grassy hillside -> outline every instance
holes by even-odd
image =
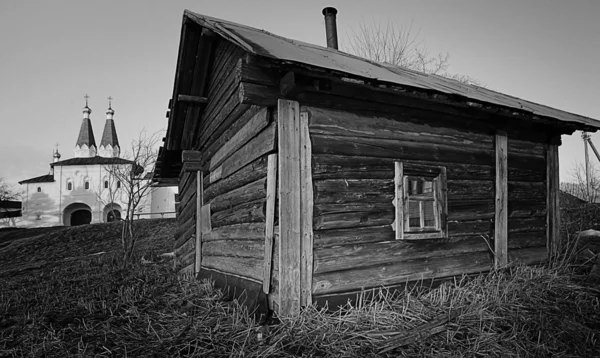
[[[312,307],[306,308],[299,317],[260,327],[236,302],[226,302],[210,283],[180,279],[171,271],[172,259],[159,255],[170,251],[175,224],[172,220],[142,220],[137,222],[141,238],[134,263],[124,268],[120,263],[119,223],[34,231],[0,231],[0,357],[58,357],[81,356],[120,357],[381,357],[464,357],[537,357],[558,356],[581,357],[600,356],[600,290],[583,285],[567,268],[522,267],[497,272],[471,279],[458,279],[433,290],[414,290],[400,294],[380,294],[370,301],[365,300],[332,313]]]

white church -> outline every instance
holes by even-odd
[[[58,225],[73,226],[92,223],[110,222],[119,218],[126,208],[128,195],[121,189],[122,183],[109,174],[111,167],[117,165],[134,165],[132,161],[120,158],[121,150],[113,117],[115,112],[111,107],[110,98],[103,132],[99,146],[96,145],[90,117],[92,111],[88,106],[88,95],[83,110],[83,119],[75,147],[75,158],[62,160],[57,148],[54,152],[49,174],[28,179],[18,182],[24,186],[23,205],[23,216],[16,225],[24,227],[54,226]],[[148,218],[175,217],[175,199],[176,187],[152,187],[136,211],[136,218]]]

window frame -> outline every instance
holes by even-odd
[[[68,180],[66,184],[67,184],[66,187],[67,191],[72,191],[73,189],[73,185],[72,181]]]
[[[395,207],[395,220],[392,225],[395,232],[396,240],[407,240],[430,239],[443,238],[447,237],[447,183],[446,168],[442,166],[429,166],[413,164],[406,164],[400,161],[396,161],[394,179],[395,197],[393,203]],[[419,228],[410,227],[409,197],[407,193],[408,187],[408,182],[410,177],[431,179],[433,188],[434,213],[435,227],[423,227],[424,223],[422,214]]]

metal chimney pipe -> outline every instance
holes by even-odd
[[[337,10],[332,7],[327,7],[322,10],[322,12],[325,18],[326,35],[327,47],[329,48],[338,49],[337,27],[336,22],[336,18]]]

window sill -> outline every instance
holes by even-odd
[[[443,238],[443,235],[441,231],[437,231],[433,232],[405,232],[404,235],[404,239],[407,240],[431,239],[442,238]]]

